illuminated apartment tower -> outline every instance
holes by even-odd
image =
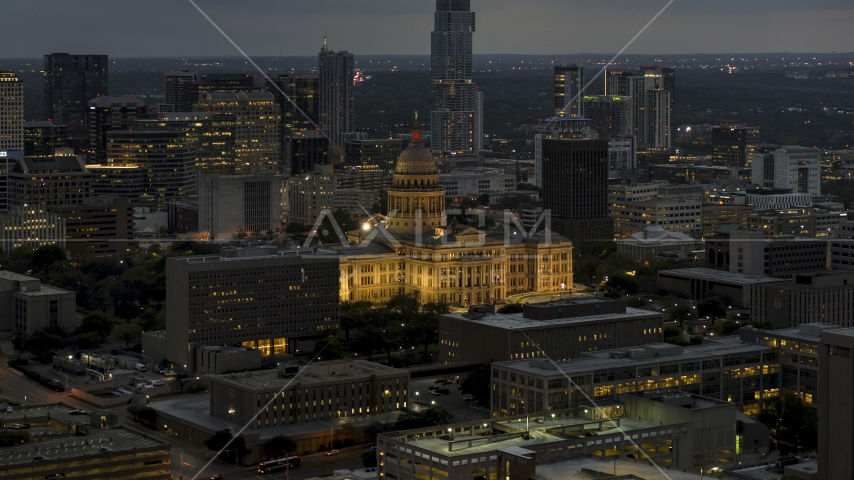
[[[325,37],[319,56],[319,126],[321,130],[329,139],[332,146],[343,147],[345,134],[354,132],[355,115],[354,106],[354,55],[346,51],[335,52],[329,48]]]
[[[564,66],[560,65],[554,67],[555,105],[555,116],[562,117],[584,117],[584,108],[583,99],[581,95],[584,84],[584,68],[573,64]]]
[[[470,0],[437,0],[434,30],[431,35],[431,75],[433,91],[433,108],[431,114],[431,148],[434,153],[470,155],[476,152],[475,132],[480,129],[476,126],[481,120],[478,118],[477,89],[472,80],[472,41],[475,28],[475,13],[470,11]]]
[[[66,125],[69,145],[74,147],[75,153],[79,153],[88,148],[88,111],[89,101],[95,97],[108,95],[108,55],[71,55],[67,53],[52,53],[44,56],[44,119],[52,120],[55,125]]]
[[[24,147],[23,112],[24,107],[23,96],[23,84],[13,71],[0,72],[0,151],[22,151]]]

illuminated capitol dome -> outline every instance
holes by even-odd
[[[388,189],[388,203],[389,213],[386,226],[389,232],[403,234],[429,233],[445,224],[445,190],[439,186],[439,174],[435,158],[431,152],[423,146],[421,128],[416,118],[412,131],[412,139],[409,147],[398,156],[392,188]]]

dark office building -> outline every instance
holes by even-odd
[[[127,198],[119,197],[91,197],[76,205],[49,206],[48,210],[57,214],[66,221],[66,238],[68,242],[85,242],[88,252],[97,255],[108,255],[129,256],[135,251],[137,244],[134,234],[134,227],[133,204]]]
[[[57,147],[66,147],[66,127],[62,125],[55,125],[49,121],[31,121],[24,123],[24,156],[31,158],[36,158],[41,159],[51,157],[55,155]]]
[[[256,93],[263,93],[263,89],[255,85],[254,76],[240,73],[212,73],[208,74],[203,74],[198,78],[197,93],[196,97],[202,93],[229,93],[233,92]]]
[[[285,157],[285,173],[290,176],[296,176],[314,172],[316,165],[329,165],[329,153],[330,147],[328,139],[314,132],[307,132],[307,135],[301,135],[293,136],[287,144],[287,149]]]
[[[753,127],[724,125],[712,127],[713,160],[716,165],[731,167],[751,167],[752,159],[759,146],[759,128]]]
[[[543,171],[542,180],[544,209],[551,211],[553,231],[574,241],[605,241],[613,238],[613,223],[608,214],[609,141],[604,139],[591,140],[583,139],[542,139]]]
[[[162,131],[179,130],[185,133],[188,139],[194,142],[196,150],[195,166],[197,170],[210,173],[227,174],[235,173],[237,169],[236,161],[236,151],[237,119],[236,115],[207,112],[177,112],[173,113],[160,113],[156,119],[147,119],[134,122],[133,128],[151,131]]]
[[[346,158],[345,167],[354,169],[360,172],[389,172],[395,168],[396,162],[398,157],[405,147],[403,140],[364,140],[353,142],[347,142],[345,145]]]
[[[573,64],[569,65],[554,66],[555,116],[564,117],[580,117],[585,116],[581,95],[584,84],[584,67]]]
[[[165,73],[165,104],[171,105],[171,112],[187,112],[192,111],[192,107],[198,97],[198,73],[185,69]]]
[[[147,118],[148,110],[141,99],[130,97],[111,97],[106,96],[95,98],[89,101],[88,118],[89,140],[89,162],[102,164],[106,159],[107,133],[116,130],[128,130],[135,121]]]
[[[633,134],[631,111],[634,100],[630,97],[611,95],[582,96],[582,109],[586,118],[590,119],[590,128],[599,134],[600,138],[608,138],[629,136]]]
[[[319,119],[319,79],[315,77],[291,77],[287,75],[281,75],[265,82],[266,91],[272,94],[280,108],[282,121],[279,126],[279,136],[282,148],[283,158],[283,169],[287,174],[289,165],[293,165],[294,152],[291,140],[295,137],[301,136],[303,131],[309,134],[317,131]],[[296,152],[299,160],[306,153],[301,150],[305,145],[299,141]],[[287,99],[283,93],[287,95]]]
[[[69,139],[77,154],[88,148],[88,111],[89,101],[95,97],[108,95],[108,55],[71,55],[67,53],[52,53],[44,56],[44,118],[52,121],[56,125],[66,125]]]

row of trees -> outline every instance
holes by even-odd
[[[416,347],[423,347],[423,357],[428,359],[428,347],[439,342],[438,315],[451,312],[449,306],[443,303],[434,303],[420,304],[414,295],[401,294],[393,297],[384,305],[375,305],[367,301],[341,303],[340,318],[340,327],[351,350],[356,353],[366,356],[370,359],[377,353],[385,353],[388,360],[392,360],[391,353]]]
[[[19,330],[14,331],[11,336],[12,343],[18,353],[18,360],[25,353],[29,352],[38,359],[47,359],[56,351],[67,347],[75,352],[91,350],[99,348],[111,337],[124,342],[129,346],[131,342],[138,340],[143,328],[137,323],[117,324],[116,320],[104,312],[96,311],[84,317],[79,326],[72,332],[67,332],[59,326],[51,326],[31,332]]]

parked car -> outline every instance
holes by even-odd
[[[87,411],[79,409],[74,409],[70,411],[70,415],[87,415],[88,413]]]
[[[223,480],[225,479],[225,475],[223,474],[217,474],[219,475],[215,475],[208,477],[208,480]]]
[[[177,374],[172,370],[165,370],[162,372],[164,376],[174,376]]]
[[[141,375],[139,375],[134,377],[133,376],[133,380],[138,381],[145,381],[145,377]]]
[[[475,399],[475,397],[471,394],[466,394],[462,397],[464,401],[471,401]]]
[[[135,367],[137,371],[143,372],[147,371],[147,368],[145,364],[140,363],[136,363]]]
[[[161,380],[149,380],[149,385],[154,386],[162,386],[166,384]]]
[[[105,447],[98,448],[100,453],[106,453],[111,452],[113,451],[109,448]]]
[[[48,458],[44,456],[40,455],[36,455],[33,459],[35,461],[41,461],[48,460]]]
[[[24,425],[22,424],[14,424],[9,427],[13,430],[18,430],[25,429]]]
[[[9,406],[7,406],[6,411],[6,413],[13,413],[14,411],[13,407]]]
[[[441,396],[441,392],[440,394],[439,391],[435,390],[430,390],[429,393],[431,395],[437,396]]]
[[[328,452],[327,451],[326,456],[330,456],[339,455],[340,453],[340,451],[338,450],[332,450]]]

